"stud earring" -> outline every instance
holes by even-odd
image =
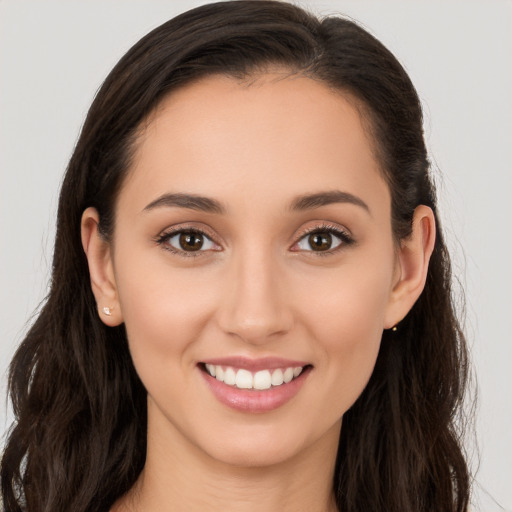
[[[394,332],[398,331],[397,330],[397,326],[395,326],[397,325],[393,326],[391,330]]]
[[[103,307],[102,310],[105,315],[110,316],[111,316],[112,312],[111,314],[111,308],[109,307]]]

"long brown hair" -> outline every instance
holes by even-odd
[[[436,202],[423,135],[421,106],[416,91],[402,66],[380,42],[352,21],[338,16],[319,19],[296,6],[275,0],[218,2],[193,9],[161,25],[133,46],[110,73],[94,100],[66,172],[60,196],[51,288],[44,307],[17,351],[10,366],[9,387],[16,420],[9,434],[1,465],[1,487],[5,512],[105,511],[134,484],[144,465],[146,449],[146,392],[135,371],[129,353],[124,327],[108,328],[99,319],[80,238],[80,221],[83,210],[92,205],[100,212],[100,229],[107,239],[114,233],[115,201],[135,150],[138,128],[160,101],[174,90],[209,74],[220,74],[243,78],[277,64],[358,98],[392,196],[392,226],[397,242],[410,234],[413,211],[420,203],[432,208],[439,226],[424,292],[396,332],[384,332],[376,367],[364,392],[344,416],[333,485],[339,509],[345,512],[378,511],[409,512],[415,511],[460,512],[468,509],[469,477],[461,446],[461,433],[455,427],[467,379],[467,354],[464,338],[455,314],[451,290],[450,263],[437,217]]]

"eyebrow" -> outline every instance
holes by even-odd
[[[143,211],[145,212],[162,207],[178,207],[209,213],[221,214],[225,213],[225,209],[220,202],[214,199],[193,194],[173,193],[169,193],[161,196],[147,205]]]
[[[176,207],[189,209],[208,213],[221,214],[226,213],[226,210],[220,202],[211,198],[193,194],[175,193],[168,193],[161,196],[150,203],[142,210],[144,212],[163,207]],[[336,190],[303,195],[296,198],[292,201],[290,209],[293,211],[301,211],[313,209],[332,204],[341,203],[346,203],[353,204],[362,208],[372,215],[368,206],[361,198],[349,193]]]
[[[365,210],[371,215],[370,207],[360,198],[350,193],[335,190],[333,191],[329,191],[299,196],[291,203],[291,211],[300,211],[318,208],[324,206],[337,203],[349,203],[360,207]]]

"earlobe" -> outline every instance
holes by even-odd
[[[436,229],[434,215],[431,208],[421,204],[414,211],[412,233],[408,238],[402,241],[398,256],[398,277],[392,288],[384,326],[387,330],[392,328],[405,317],[421,294],[424,288],[427,276],[429,263],[435,244]]]
[[[89,270],[92,290],[95,297],[98,309],[98,314],[103,322],[109,326],[115,326],[120,325],[123,321],[118,296],[111,251],[111,245],[101,235],[99,231],[99,214],[95,208],[90,207],[85,210],[82,216],[81,227],[81,233],[82,245],[88,261]]]

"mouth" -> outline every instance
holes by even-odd
[[[236,358],[232,360],[221,360],[198,363],[198,367],[208,387],[218,401],[232,409],[242,412],[257,413],[269,412],[282,406],[295,397],[299,392],[313,368],[311,364],[295,361],[273,360],[253,362]]]
[[[290,366],[282,368],[272,369],[262,369],[253,373],[247,369],[228,366],[217,365],[206,363],[202,363],[203,369],[212,377],[218,381],[238,389],[251,390],[267,390],[287,384],[301,375],[305,368],[311,365],[301,366]]]

